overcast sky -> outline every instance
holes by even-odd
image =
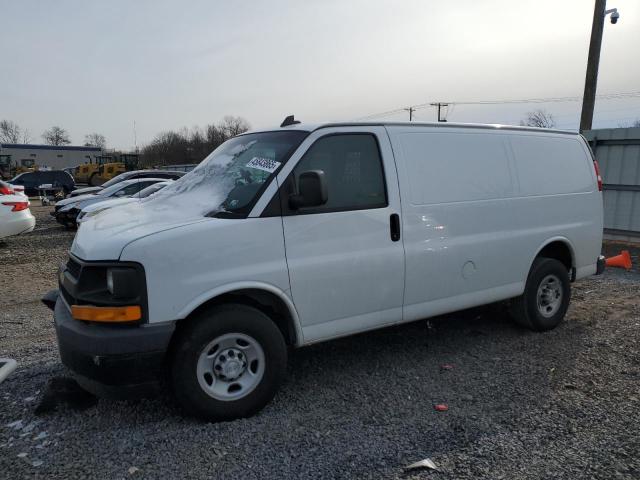
[[[244,116],[255,129],[276,125],[291,112],[303,121],[348,120],[429,101],[468,101],[582,96],[593,7],[593,0],[396,0],[250,1],[66,1],[0,0],[0,119],[10,119],[29,129],[37,144],[43,131],[54,124],[67,129],[74,143],[81,143],[86,132],[104,133],[109,147],[130,148],[134,145],[133,124],[136,120],[138,145],[149,142],[159,131],[216,122],[227,114]],[[597,93],[640,92],[640,0],[609,0],[608,7],[617,7],[622,17],[616,26],[606,22]],[[559,128],[578,128],[580,101],[537,105],[475,106],[455,105],[448,120],[495,123],[517,123],[527,111],[542,107],[555,114]],[[597,101],[594,127],[613,126],[640,118],[640,98]],[[417,120],[435,120],[434,108],[417,110]],[[408,119],[404,112],[383,117],[390,120]]]

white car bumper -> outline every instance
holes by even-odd
[[[36,221],[34,216],[27,210],[23,212],[17,212],[8,219],[3,219],[3,221],[0,225],[0,238],[31,232],[35,227]]]

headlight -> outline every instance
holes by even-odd
[[[73,204],[66,205],[60,208],[59,212],[67,212],[75,208],[77,204],[71,203]]]
[[[133,298],[139,295],[139,289],[138,275],[135,269],[131,268],[109,268],[106,275],[107,287],[108,292],[112,295],[114,299],[122,299]]]

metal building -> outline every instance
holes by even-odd
[[[70,167],[74,167],[94,160],[94,157],[101,154],[101,149],[98,147],[74,146],[58,146],[23,144],[0,144],[0,163],[5,163],[10,162],[17,166],[23,166],[28,167],[30,163],[39,166],[37,167],[57,170]]]
[[[584,132],[585,137],[589,142],[599,163],[604,185],[604,228],[605,238],[636,242],[640,242],[640,128],[617,128],[593,130]]]

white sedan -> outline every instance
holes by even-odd
[[[25,192],[25,190],[24,186],[20,185],[17,185],[7,184],[13,190],[16,195],[21,195],[25,197],[26,198],[28,198]]]
[[[26,233],[31,231],[35,228],[36,221],[29,209],[30,202],[25,196],[13,194],[7,195],[0,195],[0,238]]]
[[[20,185],[13,185],[0,180],[0,195],[21,195],[27,197],[24,190],[24,186]]]

